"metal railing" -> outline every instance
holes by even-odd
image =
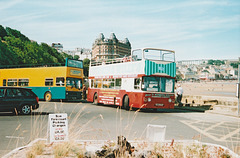
[[[91,62],[91,66],[107,65],[112,64],[121,63],[128,62],[132,62],[132,58],[130,56],[128,57],[120,58],[110,59],[106,59],[96,60],[98,61],[92,60]]]

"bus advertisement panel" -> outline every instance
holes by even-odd
[[[80,60],[66,59],[66,63],[65,66],[55,66],[51,67],[47,66],[38,67],[18,68],[12,68],[0,69],[0,86],[11,86],[24,87],[31,88],[36,95],[40,98],[38,99],[43,99],[47,101],[51,101],[53,99],[65,99],[69,100],[76,99],[81,99],[82,97],[81,90],[82,92],[83,78],[83,62]]]
[[[89,73],[89,77],[90,81],[88,92],[88,96],[87,100],[96,104],[100,103],[105,104],[117,105],[128,110],[132,107],[137,108],[145,108],[156,109],[161,108],[170,109],[174,108],[175,98],[174,90],[176,73],[175,52],[170,50],[157,49],[151,48],[147,48],[143,49],[133,50],[131,56],[126,59],[117,59],[113,61],[104,62],[104,60],[101,65],[100,62],[91,62]]]

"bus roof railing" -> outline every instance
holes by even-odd
[[[107,65],[110,64],[121,63],[128,62],[139,61],[139,60],[134,58],[133,51],[140,50],[142,51],[141,57],[140,61],[141,60],[144,58],[145,58],[143,53],[144,53],[145,50],[156,50],[163,51],[162,57],[164,57],[160,60],[158,61],[163,62],[175,62],[175,51],[165,49],[151,48],[143,48],[141,49],[136,49],[132,50],[131,54],[130,56],[126,56],[121,58],[107,59],[101,59],[95,60],[91,60],[91,66]],[[165,57],[164,56],[168,54],[172,54],[174,56],[169,59],[165,59]],[[108,56],[108,54],[101,54],[103,55],[99,55],[102,56]],[[156,61],[153,59],[149,59],[151,58],[147,59],[147,60]]]
[[[91,60],[91,66],[95,66],[104,65],[113,64],[127,62],[131,62],[132,60],[131,61],[131,56],[127,56],[129,57],[118,58],[112,59],[107,59],[95,60]]]

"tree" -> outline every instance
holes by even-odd
[[[64,52],[62,52],[61,55],[62,55],[64,59],[69,58],[69,59],[73,59],[72,55],[70,55]]]
[[[238,66],[240,63],[240,62],[236,63],[231,63],[230,65],[234,68],[238,68]]]
[[[83,62],[84,76],[87,77],[88,77],[89,71],[90,60],[87,58],[86,57],[83,61]]]
[[[176,80],[179,81],[183,80],[183,79],[181,74],[177,74],[176,76]]]
[[[0,65],[15,65],[19,64],[19,62],[18,64],[19,60],[17,55],[13,50],[9,49],[7,45],[1,41],[0,42]]]
[[[6,31],[2,25],[0,25],[0,36],[3,40],[6,35],[7,37],[7,32]]]
[[[210,73],[208,72],[210,71],[206,70],[201,71],[203,72]]]
[[[19,38],[23,41],[30,41],[29,38],[28,38],[19,31],[14,29],[12,29],[8,27],[6,27],[6,31],[9,37],[10,36],[14,36],[15,38]]]
[[[29,38],[22,34],[20,31],[12,29],[8,27],[7,26],[5,30],[1,24],[0,27],[0,65],[11,65],[32,64],[64,64],[65,62],[65,58],[67,57],[72,59],[73,57],[72,56],[65,53],[60,53],[55,49],[45,43],[41,43],[40,46],[37,42],[33,42],[29,40]]]
[[[77,55],[74,55],[73,59],[79,60],[77,59],[81,58]]]
[[[210,59],[212,60],[208,60],[208,65],[215,65],[219,66],[223,64],[224,64],[226,63],[222,60],[214,60]]]

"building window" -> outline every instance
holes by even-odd
[[[17,79],[8,79],[8,81],[7,85],[10,86],[17,86]]]
[[[29,86],[29,79],[19,79],[18,82],[18,86]]]
[[[53,79],[49,78],[45,79],[45,86],[53,86]]]

